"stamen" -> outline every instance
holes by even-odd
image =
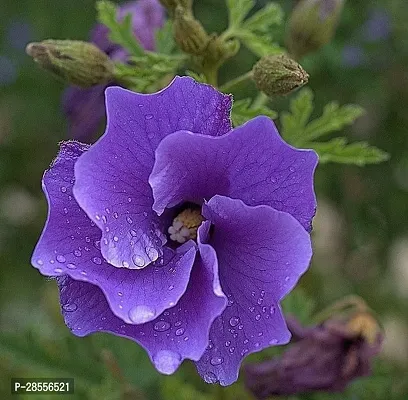
[[[172,225],[168,228],[168,232],[170,235],[170,239],[176,242],[180,243],[184,243],[189,240],[197,238],[197,230],[200,225],[204,220],[203,216],[200,213],[200,209],[185,209],[174,219]]]

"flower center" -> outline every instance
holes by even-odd
[[[187,208],[175,217],[172,224],[168,229],[168,233],[170,234],[170,239],[176,242],[180,243],[184,243],[190,239],[196,239],[197,235],[197,230],[200,225],[204,220],[203,216],[201,214],[199,209],[193,209]]]

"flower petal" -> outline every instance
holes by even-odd
[[[49,213],[46,225],[32,257],[32,264],[45,275],[50,276],[67,274],[74,279],[91,282],[101,288],[114,314],[129,323],[139,324],[154,319],[166,309],[174,306],[186,290],[196,253],[192,240],[175,251],[165,248],[164,257],[154,264],[142,270],[115,267],[108,264],[103,258],[100,251],[101,231],[89,219],[72,197],[72,188],[74,180],[74,165],[79,156],[90,147],[77,142],[67,142],[62,144],[59,154],[51,167],[44,175],[43,186],[49,205]]]
[[[95,134],[105,115],[104,100],[104,92],[106,88],[106,85],[98,85],[90,88],[69,87],[63,92],[62,102],[64,112],[68,120],[68,137],[79,140],[83,140],[89,142],[94,134]]]
[[[174,372],[185,358],[198,361],[207,347],[210,328],[213,321],[226,307],[226,298],[219,287],[217,259],[213,248],[205,244],[200,244],[201,256],[197,258],[187,290],[176,306],[166,311],[155,320],[141,325],[135,325],[125,324],[111,312],[105,298],[99,288],[88,283],[76,281],[68,277],[62,277],[58,279],[60,290],[62,310],[66,323],[76,335],[83,336],[98,331],[105,331],[134,340],[146,348],[152,361],[161,373],[170,374]]]
[[[309,231],[311,230],[311,221],[315,213],[316,201],[313,186],[313,175],[317,162],[317,154],[311,150],[298,150],[286,144],[279,135],[273,122],[268,117],[258,117],[220,137],[208,137],[185,131],[176,132],[162,140],[156,151],[156,161],[149,180],[155,201],[153,207],[160,215],[166,207],[172,207],[182,202],[188,201],[202,204],[203,199],[208,199],[217,194],[243,200],[249,206],[266,205],[291,214]]]
[[[235,200],[221,196],[215,196],[203,206],[203,215],[214,224],[214,231],[209,243],[216,251],[219,263],[221,287],[228,298],[228,306],[222,315],[213,324],[210,334],[210,347],[197,364],[198,371],[207,382],[214,383],[219,380],[222,385],[229,385],[237,379],[239,366],[245,356],[272,345],[288,343],[291,335],[287,328],[280,309],[279,302],[293,287],[308,267],[312,253],[309,234],[304,230],[297,220],[289,214],[277,211],[268,206],[249,207],[240,200]]]
[[[145,265],[155,261],[160,255],[162,244],[167,240],[161,233],[160,221],[152,209],[153,197],[148,181],[154,162],[155,149],[164,136],[181,129],[186,129],[207,135],[222,135],[230,129],[229,113],[231,105],[230,97],[221,94],[210,86],[200,84],[187,77],[177,77],[167,88],[156,94],[148,95],[137,94],[118,87],[109,87],[106,92],[108,123],[104,136],[87,151],[78,161],[75,166],[75,179],[74,194],[79,204],[102,231],[102,254],[109,263],[116,266],[122,266],[123,261],[131,264],[134,257],[142,259]],[[154,249],[153,253],[145,249]]]

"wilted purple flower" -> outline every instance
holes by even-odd
[[[105,91],[108,119],[106,133],[92,147],[75,141],[63,143],[56,159],[44,176],[43,185],[49,204],[48,220],[33,256],[32,263],[45,275],[58,277],[62,309],[66,323],[76,335],[83,336],[98,331],[105,331],[132,339],[144,346],[158,371],[167,374],[173,373],[184,359],[194,360],[201,375],[207,382],[228,385],[237,379],[239,365],[246,355],[272,345],[287,343],[290,335],[283,318],[279,302],[290,291],[307,268],[312,254],[309,232],[316,205],[313,187],[313,175],[317,162],[317,155],[312,150],[296,150],[282,141],[272,121],[265,117],[258,117],[231,132],[230,113],[232,98],[187,77],[177,77],[166,89],[151,95],[138,94],[118,87],[110,87]]]
[[[105,114],[104,99],[104,91],[108,85],[101,84],[90,88],[69,87],[63,94],[63,108],[69,123],[69,137],[80,140],[89,141],[94,133],[95,133]],[[132,15],[133,30],[142,47],[148,50],[154,50],[155,45],[154,40],[155,31],[163,25],[164,19],[164,10],[158,0],[138,0],[124,4],[120,7],[118,15],[119,20],[129,13]],[[99,23],[93,30],[91,36],[91,41],[112,58],[113,60],[125,62],[128,56],[127,52],[121,47],[111,42],[108,37],[109,31],[107,27]]]
[[[342,391],[356,378],[368,375],[371,371],[371,362],[373,357],[380,352],[383,336],[373,318],[367,314],[357,314],[348,321],[330,320],[321,325],[304,328],[293,318],[287,318],[289,328],[297,342],[290,346],[281,357],[257,364],[250,364],[245,367],[247,387],[253,392],[258,399],[265,399],[275,395],[283,395],[288,396],[313,391],[327,391],[331,392]]]

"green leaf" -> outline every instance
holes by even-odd
[[[103,0],[97,2],[98,20],[103,24],[109,28],[110,32],[109,36],[110,40],[128,50],[131,55],[138,56],[142,56],[144,52],[143,48],[141,47],[133,33],[132,24],[132,17],[130,13],[126,15],[120,23],[117,19],[117,9],[114,4],[109,1]]]
[[[273,42],[268,36],[256,34],[248,30],[242,30],[236,32],[236,36],[243,42],[245,46],[255,54],[261,57],[268,55],[278,54],[283,52],[283,49]]]
[[[364,142],[359,142],[347,144],[347,138],[336,138],[326,142],[312,142],[305,144],[305,147],[314,149],[318,154],[320,163],[335,162],[339,163],[352,164],[362,166],[368,164],[374,164],[389,160],[389,155],[383,151]]]
[[[186,70],[186,75],[191,77],[197,81],[203,83],[208,83],[205,75],[201,73],[198,73],[194,71],[190,70]]]
[[[277,116],[277,113],[266,106],[262,105],[262,106],[253,107],[251,104],[251,99],[244,99],[240,100],[234,101],[232,111],[232,118],[234,126],[239,126],[243,124],[249,120],[259,115],[264,115],[274,120]]]
[[[262,9],[257,12],[252,16],[245,21],[242,27],[246,30],[253,32],[258,32],[256,31],[264,32],[268,30],[272,25],[280,25],[282,22],[284,14],[282,8],[278,4],[274,3],[270,3]]]
[[[284,111],[281,115],[282,131],[283,138],[293,145],[295,140],[302,135],[311,115],[313,111],[313,92],[309,88],[305,88],[298,92],[300,93],[290,102],[290,113]]]
[[[230,29],[239,27],[242,22],[245,18],[249,12],[255,5],[255,0],[226,0],[227,5],[228,9],[229,19],[229,25]]]
[[[359,117],[364,113],[364,109],[357,105],[346,105],[341,107],[335,102],[327,104],[324,108],[323,115],[319,118],[314,120],[308,124],[302,136],[302,140],[306,141],[310,141],[332,132],[341,130],[344,127],[350,125]]]
[[[155,38],[156,50],[157,53],[168,54],[168,55],[172,53],[176,47],[173,35],[173,25],[171,20],[167,20],[161,29],[158,29],[155,34]]]

